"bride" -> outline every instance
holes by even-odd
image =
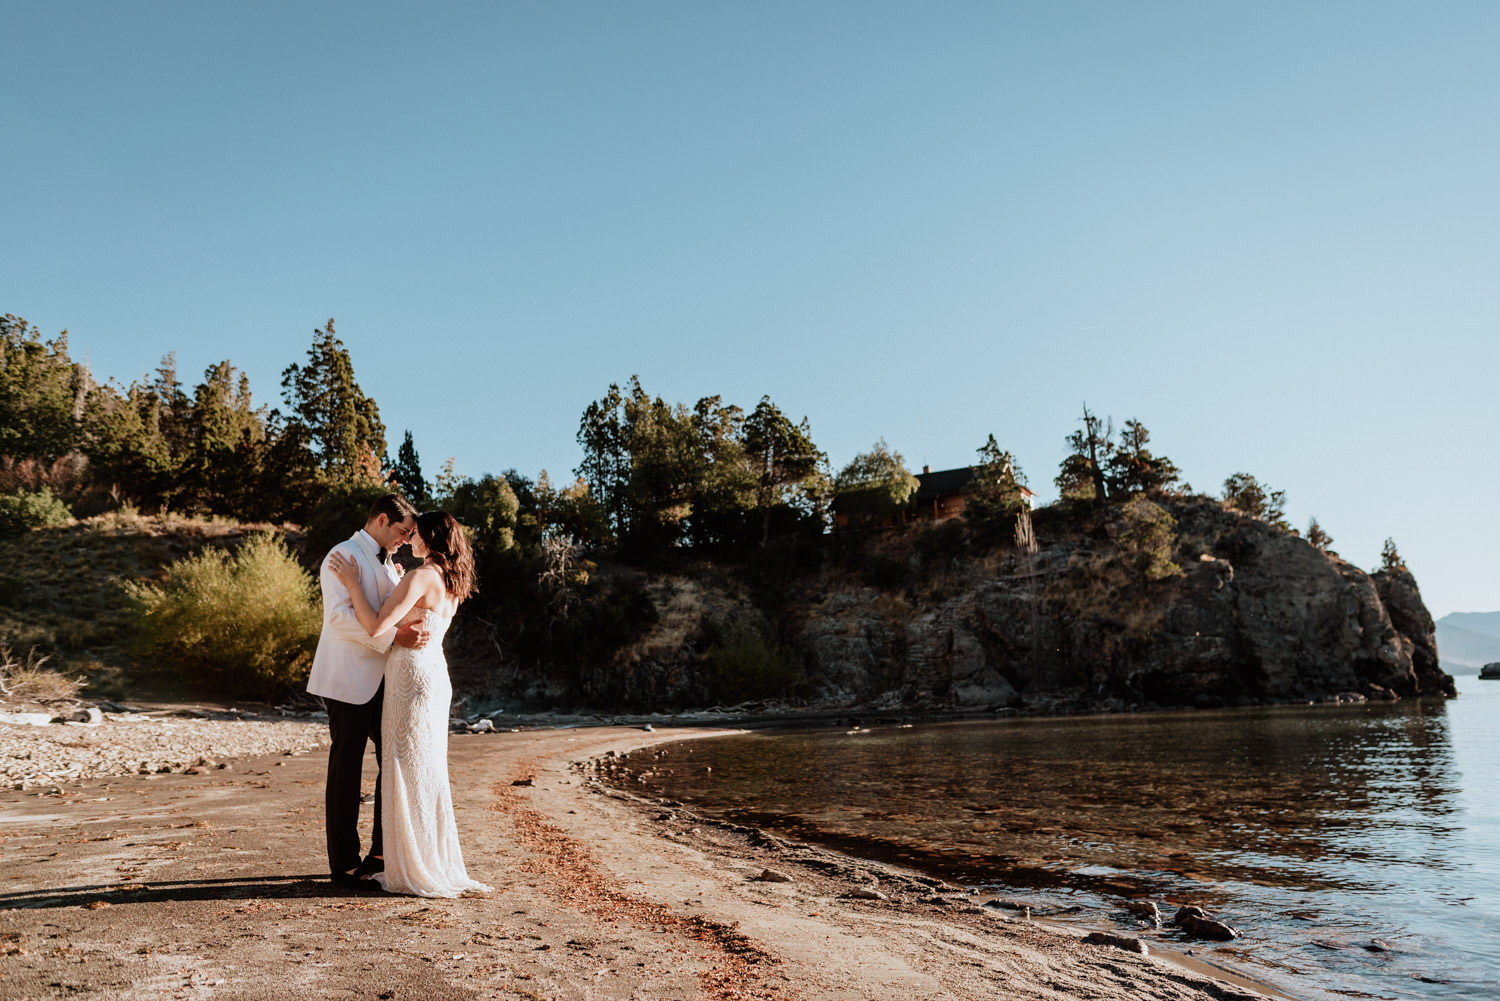
[[[335,552],[329,567],[348,588],[359,623],[373,637],[403,622],[424,617],[432,639],[420,651],[393,645],[386,662],[384,705],[381,732],[384,753],[381,821],[384,834],[384,871],[373,876],[386,891],[428,897],[455,897],[467,891],[488,891],[492,888],[469,878],[462,858],[453,811],[447,768],[447,734],[452,691],[441,643],[457,606],[475,590],[474,557],[462,526],[447,512],[432,511],[419,514],[410,544],[412,553],[426,563],[407,573],[378,610],[372,607],[358,583],[360,570],[356,561]]]

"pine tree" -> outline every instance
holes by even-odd
[[[192,506],[222,514],[249,517],[259,502],[252,498],[258,486],[266,434],[266,413],[253,407],[248,379],[226,360],[205,370],[204,381],[196,387],[185,417],[185,455],[180,466],[184,490]]]
[[[1227,506],[1280,527],[1288,531],[1293,531],[1285,518],[1285,508],[1286,496],[1284,491],[1273,491],[1261,483],[1251,474],[1240,472],[1232,475],[1223,482],[1223,498]]]
[[[591,493],[605,510],[611,528],[616,539],[628,531],[628,514],[626,510],[626,491],[630,475],[630,459],[623,418],[623,398],[618,385],[612,383],[604,397],[588,406],[580,420],[576,439],[584,455],[574,474],[587,482]]]
[[[761,517],[761,546],[769,541],[771,512],[774,507],[785,502],[785,491],[816,476],[824,457],[813,444],[809,425],[805,416],[799,424],[793,424],[766,395],[745,422],[745,446],[756,485],[757,509]]]
[[[283,397],[288,411],[283,417],[286,438],[303,444],[312,454],[323,477],[333,484],[362,484],[372,480],[370,455],[381,456],[386,453],[385,430],[375,401],[366,396],[357,383],[350,354],[336,334],[332,318],[323,329],[315,332],[305,365],[291,364],[282,374]]]
[[[39,331],[22,318],[7,314],[0,318],[0,455],[15,459],[34,459],[45,465],[76,449],[80,442],[78,419],[83,410],[80,392],[88,387],[87,371],[70,360],[66,330],[48,342],[43,340]]]
[[[1092,498],[1096,506],[1105,503],[1109,497],[1104,471],[1106,463],[1114,451],[1112,420],[1099,418],[1091,412],[1085,402],[1081,420],[1082,428],[1070,434],[1066,440],[1072,454],[1064,462],[1063,471],[1068,472],[1071,465],[1076,478],[1087,477],[1087,481],[1092,487]]]
[[[1133,418],[1126,421],[1119,435],[1115,449],[1106,462],[1108,487],[1112,494],[1144,493],[1149,494],[1161,492],[1179,479],[1179,470],[1169,459],[1153,455],[1146,447],[1150,437],[1149,430],[1139,421]]]
[[[1023,491],[1024,476],[1018,469],[1010,452],[1001,450],[992,433],[978,450],[979,461],[973,468],[974,473],[964,511],[965,519],[976,528],[981,538],[992,541],[1009,540],[1013,536],[1017,517],[1025,508]]]
[[[422,473],[420,459],[410,430],[406,430],[395,462],[391,467],[390,476],[393,482],[404,495],[421,509],[430,505],[431,493]]]

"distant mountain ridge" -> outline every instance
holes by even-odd
[[[1446,665],[1475,670],[1488,663],[1500,662],[1500,611],[1490,612],[1455,612],[1436,621],[1436,635],[1440,659]]]

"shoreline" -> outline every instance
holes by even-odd
[[[1067,923],[1029,915],[1018,920],[991,906],[1000,904],[999,898],[981,899],[985,893],[906,866],[868,858],[837,848],[801,841],[785,834],[699,815],[680,804],[672,804],[677,812],[670,816],[661,801],[638,795],[620,786],[595,779],[602,794],[620,798],[657,828],[669,831],[674,820],[744,833],[748,840],[779,853],[792,852],[794,857],[815,859],[817,867],[827,867],[829,858],[846,860],[849,870],[891,884],[904,884],[911,891],[931,899],[931,890],[942,888],[940,893],[959,894],[974,900],[950,899],[942,907],[960,906],[966,914],[982,913],[995,922],[1030,925],[1075,940],[1100,932],[1126,940],[1136,940],[1149,949],[1149,955],[1192,974],[1221,981],[1268,998],[1291,999],[1290,995],[1244,974],[1154,941],[1148,942],[1116,927],[1089,923]],[[645,742],[614,754],[622,755],[676,740],[706,739],[748,732],[747,728],[678,734],[664,732],[659,735],[670,739]],[[597,774],[604,759],[596,757],[589,760],[590,769]]]
[[[229,772],[139,775],[82,780],[57,793],[0,791],[0,843],[18,863],[0,886],[0,984],[8,998],[110,997],[128,1001],[176,994],[233,1001],[305,993],[361,998],[779,998],[821,1001],[854,997],[960,998],[998,996],[1249,1000],[1277,994],[1219,969],[1189,969],[1157,952],[1144,956],[1084,942],[1077,933],[999,916],[931,879],[759,832],[703,820],[592,782],[589,761],[656,744],[728,733],[712,726],[663,730],[600,726],[451,737],[450,764],[461,843],[472,875],[497,887],[489,897],[439,901],[339,891],[323,878],[321,805],[325,752],[239,759]],[[791,878],[785,882],[762,878],[767,869]]]

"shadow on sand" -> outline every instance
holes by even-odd
[[[48,888],[21,892],[0,894],[0,910],[53,908],[175,901],[334,897],[341,898],[369,898],[383,895],[346,889],[332,884],[326,874],[250,876],[219,879],[165,881],[137,884],[104,884],[84,886]]]

